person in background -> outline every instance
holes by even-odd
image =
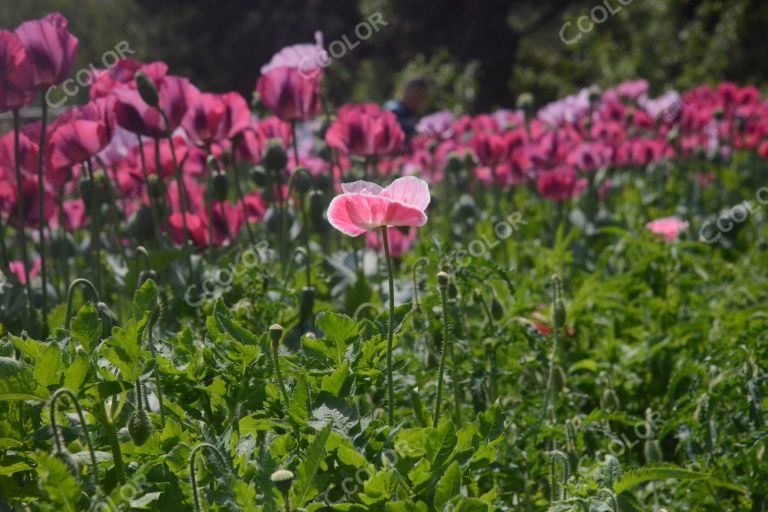
[[[384,108],[393,112],[396,116],[399,124],[403,130],[406,136],[406,145],[409,146],[411,140],[416,133],[416,127],[419,115],[425,108],[429,99],[430,85],[428,80],[421,76],[415,76],[410,78],[406,81],[397,97],[388,101],[384,104]]]

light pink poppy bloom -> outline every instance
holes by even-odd
[[[328,209],[328,219],[331,225],[347,235],[355,237],[374,229],[385,226],[394,227],[420,227],[428,221],[425,211],[430,201],[430,193],[427,183],[419,178],[409,176],[396,179],[385,189],[376,184],[364,181],[342,184],[343,193],[335,197],[331,202]]]
[[[648,222],[645,227],[653,233],[661,236],[670,241],[676,240],[681,232],[688,229],[689,225],[688,221],[683,221],[676,217],[667,217]]]

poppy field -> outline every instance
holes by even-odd
[[[87,103],[56,110],[46,94],[74,74],[79,41],[63,14],[55,13],[0,31],[0,112],[9,114],[0,142],[0,511],[210,511],[489,512],[766,511],[768,500],[768,373],[768,180],[768,100],[757,87],[725,82],[654,95],[643,77],[601,89],[594,85],[540,106],[526,93],[507,109],[464,115],[447,105],[407,127],[393,110],[374,103],[332,104],[326,97],[327,54],[321,39],[281,49],[253,75],[253,96],[206,92],[163,62],[121,58],[107,68],[90,70]],[[35,120],[19,114],[37,106]]]

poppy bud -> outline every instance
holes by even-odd
[[[562,391],[565,387],[566,379],[566,375],[564,370],[560,364],[553,366],[553,377],[552,386],[554,390],[558,392]]]
[[[260,187],[264,187],[267,183],[267,175],[264,167],[260,166],[254,166],[250,171],[250,178],[256,185]]]
[[[312,181],[305,167],[298,167],[294,170],[293,179],[295,184],[296,190],[303,194],[309,191],[312,185]]]
[[[273,472],[270,478],[272,482],[275,486],[284,496],[287,495],[290,490],[294,476],[292,472],[288,470],[281,470],[283,469]]]
[[[128,432],[131,439],[136,446],[142,446],[151,436],[153,429],[151,421],[145,410],[138,410],[137,408],[131,416],[128,423]]]
[[[298,312],[299,320],[302,322],[310,318],[313,312],[314,302],[314,287],[306,286],[301,290],[299,302],[299,314]]]
[[[565,325],[566,319],[566,312],[564,304],[562,300],[562,282],[559,276],[556,275],[552,277],[553,285],[552,321],[554,329],[557,330],[561,329]]]
[[[460,197],[456,205],[455,210],[455,215],[457,218],[457,220],[464,221],[470,220],[476,218],[476,206],[473,198],[465,194]]]
[[[448,285],[449,281],[449,277],[447,273],[443,271],[439,271],[441,272],[438,272],[437,277],[438,284],[440,288],[446,288]]]
[[[528,92],[524,92],[517,96],[516,106],[518,110],[521,110],[526,113],[526,115],[532,111],[534,102],[534,98],[532,94]]]
[[[264,167],[269,171],[282,171],[286,166],[288,162],[288,156],[286,151],[278,139],[272,139],[268,142],[264,153],[263,162]]]
[[[455,152],[451,152],[448,156],[445,171],[448,174],[457,174],[461,172],[463,168],[463,163],[459,155]]]
[[[323,173],[316,176],[315,180],[317,188],[324,190],[328,190],[332,188],[332,180],[330,174]]]
[[[148,105],[152,107],[158,108],[159,104],[159,98],[157,89],[153,81],[143,72],[141,71],[136,73],[135,78],[137,89],[142,100]]]
[[[217,171],[213,173],[212,182],[212,186],[213,198],[217,201],[224,201],[227,199],[228,189],[228,181],[226,173],[221,171]]]
[[[279,343],[283,335],[284,330],[282,326],[278,324],[272,324],[269,328],[269,334],[271,345],[274,351],[279,345]]]

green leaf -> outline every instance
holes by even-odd
[[[292,501],[298,507],[302,507],[311,499],[316,495],[317,491],[314,486],[314,479],[320,466],[326,455],[326,444],[332,429],[332,422],[328,422],[323,429],[318,432],[305,454],[302,462],[299,466],[296,473],[296,480],[292,487],[293,493],[293,497]]]
[[[384,469],[374,474],[364,483],[364,501],[369,504],[378,503],[387,500],[392,500],[398,485],[397,475],[390,469]]]
[[[134,294],[132,304],[132,308],[133,318],[139,323],[147,314],[151,315],[157,305],[158,294],[157,287],[153,280],[149,279],[142,284],[142,285]]]
[[[336,369],[332,374],[322,378],[321,389],[329,393],[334,396],[339,396],[349,373],[349,363],[345,360],[341,366]]]
[[[0,401],[21,400],[45,400],[45,396],[38,395],[35,390],[35,382],[30,371],[22,362],[6,357],[0,357]]]
[[[458,504],[456,508],[455,507],[456,512],[488,512],[488,504],[478,498],[463,498]]]
[[[684,480],[688,481],[708,479],[710,475],[706,473],[687,470],[671,464],[665,464],[661,465],[647,466],[632,469],[625,471],[619,480],[615,482],[613,487],[615,493],[619,494],[645,482],[671,479]]]
[[[111,337],[106,340],[108,347],[103,347],[101,351],[103,356],[120,370],[123,379],[131,382],[135,381],[141,373],[139,362],[141,352],[140,339],[141,328],[135,319],[130,319],[124,327],[114,327]]]
[[[81,307],[77,315],[71,322],[71,331],[74,339],[80,342],[88,353],[92,352],[99,342],[102,331],[102,321],[94,305],[89,302]]]
[[[309,408],[308,403],[309,399],[307,378],[303,375],[301,375],[296,382],[290,401],[290,405],[288,409],[288,416],[296,423],[303,426],[309,418]]]
[[[395,334],[399,332],[412,308],[412,303],[409,302],[395,307],[394,316],[394,326],[393,331]],[[375,318],[375,322],[379,327],[382,336],[386,336],[388,332],[389,311],[386,310]]]
[[[80,489],[74,477],[69,471],[65,464],[48,453],[42,452],[36,456],[37,464],[37,473],[41,480],[42,486],[50,498],[53,503],[57,505],[56,510],[76,512],[79,509],[77,504],[80,494]]]
[[[435,490],[434,503],[435,510],[441,511],[446,504],[455,496],[459,496],[461,481],[461,469],[457,461],[453,461],[448,467],[437,483]]]
[[[58,385],[59,381],[59,375],[63,364],[61,351],[57,345],[51,343],[41,352],[35,360],[35,364],[33,376],[35,381],[46,390],[49,386]]]
[[[77,393],[85,381],[90,367],[90,362],[88,356],[82,351],[78,351],[73,361],[64,371],[64,379],[63,386]]]
[[[316,326],[323,331],[325,338],[333,342],[336,349],[334,358],[339,368],[342,365],[348,340],[357,334],[357,326],[354,320],[349,316],[332,312],[333,311],[325,310],[318,313],[316,317]]]

